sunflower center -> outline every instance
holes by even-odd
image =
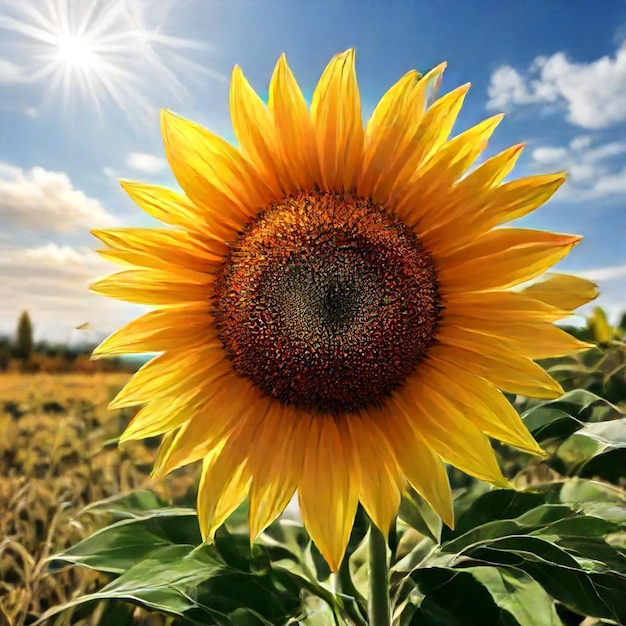
[[[386,398],[413,373],[434,340],[441,307],[433,261],[413,232],[404,223],[375,203],[352,193],[303,192],[270,205],[248,225],[224,261],[216,283],[213,312],[221,341],[236,370],[248,378],[262,391],[284,403],[312,411],[337,415],[382,405]]]

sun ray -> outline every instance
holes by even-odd
[[[188,100],[193,94],[179,76],[184,75],[196,80],[207,79],[225,81],[226,76],[195,61],[194,54],[206,56],[207,44],[162,32],[164,22],[172,23],[173,4],[146,0],[135,2],[127,0],[37,0],[26,2],[0,1],[0,36],[11,35],[6,49],[15,56],[24,83],[45,86],[44,105],[60,100],[66,112],[71,115],[76,104],[86,102],[99,115],[111,104],[120,110],[134,123],[143,121],[153,123],[157,113],[151,97],[158,85],[160,99],[165,92],[180,101]]]

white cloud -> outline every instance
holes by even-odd
[[[0,250],[0,265],[13,266],[35,271],[46,271],[58,264],[64,264],[68,268],[73,268],[78,274],[89,273],[89,269],[97,268],[103,269],[107,266],[110,270],[111,264],[107,264],[88,248],[76,248],[69,246],[50,242],[46,245],[34,248],[12,249]]]
[[[626,264],[620,265],[607,266],[583,271],[577,271],[575,275],[597,282],[599,286],[600,295],[598,299],[580,309],[580,314],[590,315],[595,306],[600,306],[605,310],[610,320],[615,324],[620,319],[622,314],[626,313],[626,295],[624,291],[624,286],[626,279]]]
[[[28,117],[37,117],[38,113],[36,108],[32,107],[28,107],[24,112]]]
[[[559,195],[560,199],[586,200],[619,195],[626,193],[626,168],[621,169],[615,165],[615,158],[626,153],[626,141],[614,141],[593,146],[593,139],[590,135],[576,137],[570,141],[569,147],[545,146],[536,147],[532,154],[533,160],[544,169],[547,165],[552,168],[565,170],[568,174],[568,180],[563,190]]]
[[[579,150],[584,148],[590,145],[592,141],[592,135],[581,135],[573,138],[570,142],[569,147],[573,150]]]
[[[568,151],[566,148],[558,147],[540,147],[533,150],[532,156],[535,161],[542,164],[551,164],[561,162],[568,156]]]
[[[489,98],[487,109],[507,109],[515,105],[526,105],[540,103],[563,105],[568,111],[567,119],[573,124],[584,128],[597,129],[626,121],[626,46],[622,46],[613,57],[605,56],[587,63],[571,62],[564,53],[560,52],[548,57],[537,57],[523,74],[507,64],[497,68],[492,75],[488,91]]]
[[[589,280],[596,281],[608,281],[622,278],[626,278],[626,264],[624,265],[610,266],[579,272],[576,274]]]
[[[559,94],[548,85],[539,84],[535,80],[530,86],[522,75],[514,68],[508,65],[503,65],[496,69],[492,75],[488,90],[489,100],[486,108],[495,109],[507,108],[512,104],[529,104],[543,102],[553,102],[557,100]]]
[[[150,154],[134,152],[129,154],[128,154],[125,161],[127,166],[139,171],[150,174],[158,173],[162,171],[167,167],[167,163],[165,159]]]
[[[0,283],[0,333],[13,333],[20,310],[28,310],[34,322],[37,337],[62,341],[66,341],[70,332],[78,325],[88,321],[97,335],[106,335],[142,312],[145,308],[118,302],[92,293],[88,288],[93,281],[116,270],[115,266],[99,257],[88,248],[77,248],[51,243],[38,247],[21,249],[6,245],[0,246],[0,273],[4,277]]]
[[[0,163],[0,229],[18,228],[65,233],[83,229],[114,225],[117,220],[105,210],[98,200],[88,197],[82,191],[75,189],[66,173],[46,170],[40,167],[35,167],[27,171],[6,163]]]
[[[27,81],[23,73],[23,69],[10,61],[0,58],[0,84],[13,84],[25,82]]]
[[[587,197],[592,198],[596,198],[609,196],[626,194],[626,166],[620,171],[602,175],[596,178],[588,193]]]
[[[626,141],[616,141],[608,143],[584,151],[583,155],[587,162],[595,162],[626,153]]]

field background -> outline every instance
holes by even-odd
[[[106,406],[131,375],[125,372],[69,373],[13,373],[0,374],[0,624],[11,626],[31,623],[49,607],[101,586],[105,580],[89,570],[75,567],[55,575],[46,574],[45,561],[49,556],[69,547],[110,521],[109,517],[96,511],[82,511],[88,504],[122,493],[142,489],[151,489],[166,503],[195,505],[195,467],[178,471],[165,481],[154,483],[149,475],[158,442],[153,440],[117,447],[116,440],[134,413],[129,410],[108,411]],[[153,615],[145,622],[137,609],[137,624],[163,624],[165,620]]]

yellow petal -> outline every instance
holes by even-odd
[[[354,50],[349,50],[335,56],[326,67],[314,91],[311,104],[311,114],[314,125],[319,156],[322,187],[326,189],[344,190],[356,186],[361,166],[364,133],[362,123],[360,98],[354,63]]]
[[[454,516],[451,493],[447,473],[440,457],[426,442],[415,425],[414,410],[409,415],[405,411],[405,406],[396,401],[395,395],[402,395],[403,389],[389,399],[394,412],[391,416],[386,410],[386,419],[388,426],[385,430],[385,435],[393,450],[396,459],[402,471],[410,484],[430,505],[448,527],[453,528],[454,524]]]
[[[488,232],[465,247],[444,257],[438,253],[434,261],[439,269],[439,278],[443,291],[476,291],[507,288],[536,277],[567,255],[573,246],[581,240],[580,236],[568,235],[521,229],[507,229],[503,228]]]
[[[386,537],[397,514],[400,503],[402,479],[392,451],[387,442],[384,434],[376,425],[372,418],[365,413],[358,416],[350,416],[339,423],[344,448],[348,451],[354,482],[359,499],[371,519]]]
[[[121,180],[120,184],[134,202],[147,213],[161,222],[193,232],[201,232],[206,239],[208,245],[218,254],[223,254],[227,251],[224,242],[235,238],[240,227],[241,219],[230,219],[222,213],[210,212],[193,203],[187,196],[168,189],[144,183]]]
[[[595,299],[598,295],[598,289],[595,283],[585,279],[570,275],[552,274],[539,281],[524,288],[521,293],[530,298],[538,300],[546,304],[560,309],[564,311],[571,311]]]
[[[440,198],[431,198],[429,203],[420,211],[419,234],[427,242],[435,247],[445,246],[448,241],[448,237],[454,237],[456,241],[460,241],[459,236],[463,236],[461,226],[486,204],[489,202],[493,187],[499,184],[512,169],[522,150],[524,144],[519,144],[509,148],[485,161],[469,174],[457,182],[444,199]]]
[[[321,180],[315,134],[306,101],[291,71],[283,54],[278,61],[271,79],[269,90],[268,108],[273,117],[279,147],[286,170],[293,187],[306,190],[312,189],[314,184]]]
[[[510,147],[486,160],[464,178],[458,181],[452,192],[451,197],[442,213],[446,221],[432,222],[426,216],[423,230],[428,232],[443,227],[456,220],[467,221],[471,220],[475,214],[489,204],[492,196],[498,193],[494,188],[498,186],[508,173],[512,170],[520,155],[524,145],[520,143]]]
[[[390,178],[394,178],[397,173],[397,165],[394,169],[396,151],[402,152],[411,139],[411,124],[416,126],[422,114],[421,110],[409,110],[408,101],[419,79],[419,74],[413,70],[406,74],[385,93],[375,108],[367,124],[364,141],[363,164],[357,189],[358,193],[363,196],[377,197],[377,191],[379,180],[386,174]]]
[[[178,430],[179,429],[174,429],[165,433],[163,436],[155,458],[155,467],[159,465],[164,457],[169,451],[174,440],[175,440]]]
[[[593,339],[600,344],[608,343],[614,338],[615,331],[609,323],[605,311],[600,307],[596,306],[593,310],[593,314],[587,318],[587,327],[591,330]]]
[[[161,305],[170,304],[182,304],[209,300],[212,293],[212,284],[215,279],[214,275],[197,273],[190,270],[184,272],[148,269],[122,271],[109,276],[96,282],[90,286],[91,290],[102,295],[139,304]]]
[[[396,402],[402,406],[407,414],[413,413],[412,425],[432,448],[446,461],[465,472],[479,479],[501,487],[511,487],[502,474],[489,440],[459,409],[457,405],[435,391],[429,383],[429,374],[424,366],[420,370],[421,377],[408,382],[403,393],[396,396]]]
[[[120,328],[101,343],[93,352],[92,358],[108,355],[185,350],[192,348],[206,346],[219,346],[216,329],[213,325],[205,303],[195,304],[154,310]]]
[[[243,430],[256,432],[256,427],[265,418],[269,399],[260,397],[255,389],[251,389],[248,383],[233,376],[224,384],[225,388],[219,389],[211,388],[214,392],[211,397],[207,397],[201,414],[197,413],[181,427],[167,452],[153,470],[153,476],[161,477],[178,468],[198,460],[228,444],[229,450],[233,447],[229,442],[236,441],[240,444],[247,435]],[[250,450],[241,448],[248,455]]]
[[[489,204],[484,207],[476,216],[476,226],[485,230],[503,222],[513,220],[525,216],[549,200],[565,181],[566,175],[562,172],[552,174],[539,175],[515,180],[500,186]],[[475,228],[473,232],[478,232]]]
[[[539,366],[531,360],[518,354],[502,348],[496,352],[491,344],[483,345],[479,349],[473,342],[465,342],[466,347],[442,343],[433,347],[430,351],[428,356],[439,369],[448,367],[459,368],[486,379],[499,388],[510,393],[525,395],[531,397],[551,399],[559,397],[563,392],[562,387]],[[484,352],[488,349],[489,353]]]
[[[116,264],[136,269],[153,269],[174,272],[181,276],[189,275],[193,278],[196,271],[170,263],[166,258],[161,258],[142,251],[122,250],[111,248],[94,250],[101,257]],[[205,263],[205,267],[209,265]]]
[[[205,517],[200,518],[202,527],[201,532],[204,539],[212,539],[216,531],[245,499],[249,492],[252,477],[247,463],[243,462],[234,473],[227,477],[227,481],[225,484],[216,506],[209,527],[204,521]],[[214,480],[217,478],[211,473],[205,472],[205,480]],[[199,485],[199,491],[198,502],[204,499],[204,489],[201,493]]]
[[[168,111],[163,111],[161,117],[162,132],[166,155],[171,168],[180,185],[192,201],[209,212],[223,215],[225,220],[238,221],[242,224],[261,208],[265,208],[275,196],[249,161],[237,150],[220,137],[194,123],[181,118]]]
[[[497,320],[503,322],[540,322],[544,321],[553,322],[565,316],[567,312],[526,296],[523,292],[501,291],[491,291],[487,292],[458,292],[446,294],[444,298],[445,320],[451,324],[461,324],[460,320],[467,318],[474,320]]]
[[[475,194],[487,189],[493,188],[500,184],[507,174],[511,172],[517,161],[524,147],[524,143],[518,143],[487,159],[474,170],[458,183],[459,190],[466,194],[466,196]]]
[[[420,225],[420,231],[425,218],[430,223],[445,219],[446,212],[431,209],[441,202],[441,198],[449,194],[454,184],[465,172],[484,149],[490,136],[503,118],[501,114],[487,119],[447,142],[437,153],[432,156],[424,166],[416,171],[415,175],[408,183],[401,200],[397,203],[395,210],[402,219],[411,226]]]
[[[333,418],[328,416],[317,416],[312,419],[301,482],[298,490],[300,507],[302,518],[311,538],[326,560],[332,571],[337,571],[344,555],[354,520],[358,501],[355,488],[350,484],[350,469],[340,434]]]
[[[478,320],[467,317],[457,316],[451,319],[447,318],[445,322],[440,327],[440,333],[448,337],[453,336],[470,339],[477,335],[486,336],[500,343],[504,347],[533,359],[539,359],[563,356],[590,349],[594,345],[580,341],[568,333],[549,323],[525,323],[523,319],[516,321],[503,321],[499,319],[485,320]]]
[[[208,386],[227,373],[232,371],[232,365],[226,357],[221,346],[209,346],[181,353],[171,353],[167,352],[150,360],[139,369],[109,405],[110,410],[146,403],[156,398],[171,396],[206,384]]]
[[[198,239],[186,232],[168,229],[140,228],[121,228],[105,230],[91,230],[92,234],[114,250],[101,251],[102,255],[112,259],[135,265],[151,268],[176,269],[171,266],[185,270],[189,269],[201,273],[214,271],[223,260],[223,256],[202,245]]]
[[[429,371],[429,379],[449,401],[456,404],[466,417],[472,421],[481,431],[488,435],[506,443],[517,447],[531,454],[545,456],[545,454],[535,441],[521,419],[519,415],[500,391],[484,379],[458,369],[449,368],[440,370],[435,365]]]
[[[394,191],[389,200],[391,209],[398,210],[405,196],[405,187],[414,176],[417,170],[434,154],[445,144],[462,106],[463,101],[470,85],[466,84],[450,92],[434,102],[427,110],[420,122],[416,135],[417,140],[410,155],[408,155],[404,165],[398,175],[394,184]]]
[[[276,139],[276,133],[273,120],[264,104],[245,78],[240,67],[236,65],[232,72],[229,103],[234,132],[242,151],[251,161],[276,196],[288,193],[290,185],[286,178]]]
[[[185,397],[167,398],[157,399],[145,406],[136,414],[120,437],[120,444],[133,440],[156,436],[178,428],[190,420],[198,411],[202,410],[198,401],[192,402],[187,402]]]
[[[458,206],[461,210],[454,212],[456,217],[437,230],[422,234],[427,242],[442,254],[454,253],[460,246],[472,241],[495,226],[521,217],[530,213],[549,200],[565,180],[565,175],[561,173],[547,175],[533,176],[512,181],[491,189],[478,193],[470,187],[464,188],[458,199]]]
[[[250,449],[244,445],[234,445],[234,441],[225,441],[223,446],[213,451],[203,459],[203,468],[198,489],[197,510],[201,533],[204,541],[212,540],[217,529],[241,503],[247,495],[251,479],[251,475],[247,463],[247,453]]]
[[[421,79],[416,72],[409,72],[385,94],[375,109],[367,126],[365,141],[364,166],[359,185],[359,193],[366,196],[371,196],[375,201],[387,204],[396,184],[397,177],[404,169],[408,160],[413,157],[421,136],[420,124],[426,108],[429,91],[434,83],[438,84],[447,64],[443,63],[430,70]]]
[[[249,517],[251,538],[258,536],[285,508],[294,494],[300,480],[310,423],[307,416],[290,407],[280,406],[269,413],[259,428],[249,463],[250,470],[253,477],[250,493],[250,502]]]

